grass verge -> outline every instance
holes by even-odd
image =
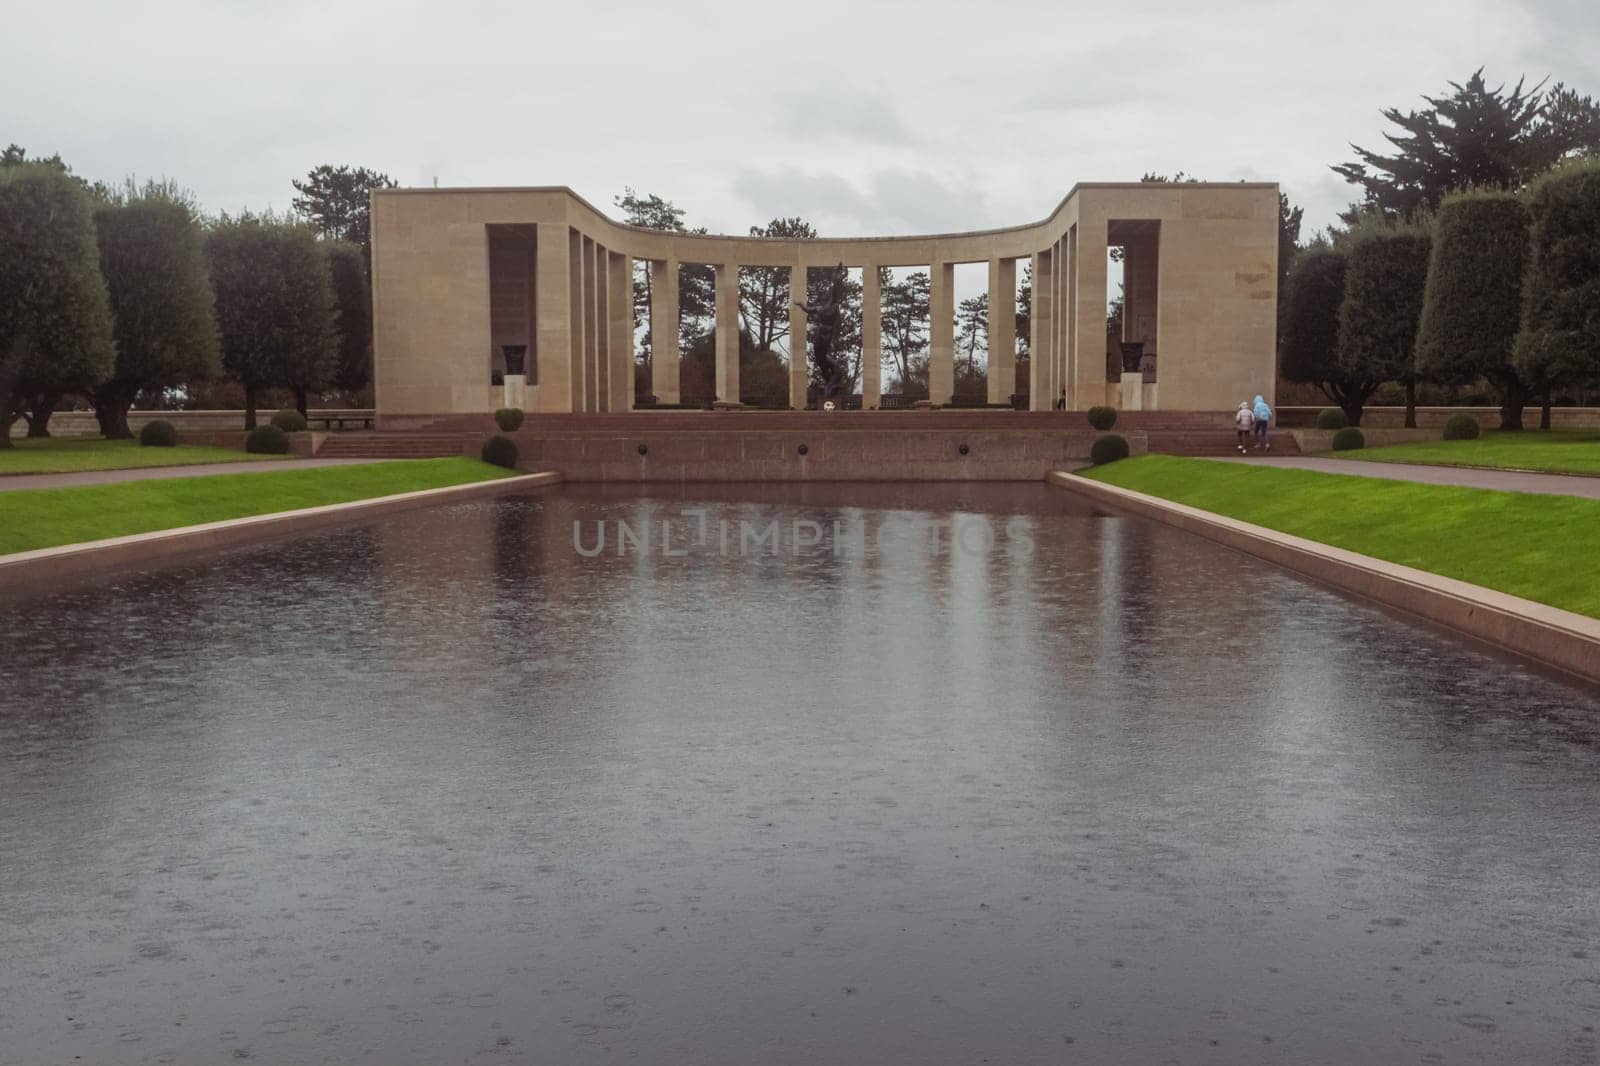
[[[1337,457],[1372,461],[1539,471],[1600,476],[1600,432],[1572,430],[1536,431],[1497,431],[1487,431],[1475,441],[1427,441],[1337,453]]]
[[[515,473],[477,460],[462,457],[137,481],[72,487],[0,492],[0,555],[48,547],[495,479]]]
[[[0,476],[18,474],[55,473],[283,459],[287,456],[253,455],[240,450],[200,445],[179,445],[171,448],[141,446],[136,440],[111,440],[96,438],[16,438],[9,449],[0,449]]]
[[[1356,552],[1490,588],[1593,617],[1600,617],[1600,501],[1564,496],[1523,494],[1155,455],[1149,455],[1082,472],[1083,476]]]

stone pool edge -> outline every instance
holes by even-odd
[[[548,487],[562,482],[559,472],[540,472],[266,514],[0,555],[0,594],[28,591],[112,570],[131,569],[222,549],[244,546],[292,534],[325,528],[408,509]]]
[[[1322,583],[1424,619],[1593,683],[1600,683],[1600,620],[1487,588],[1284,533],[1164,499],[1108,485],[1058,470],[1046,474],[1046,482],[1098,503],[1187,531],[1282,567]]]

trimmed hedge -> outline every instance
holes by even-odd
[[[274,413],[270,420],[270,424],[285,433],[301,432],[306,430],[308,426],[306,418],[295,409],[283,409]]]
[[[1358,427],[1348,426],[1337,431],[1332,440],[1332,451],[1341,451],[1358,450],[1364,448],[1365,442],[1363,433]]]
[[[1477,439],[1480,434],[1480,426],[1476,419],[1465,413],[1458,413],[1450,417],[1443,430],[1443,440],[1468,440]]]
[[[480,456],[484,462],[509,469],[516,469],[518,454],[517,445],[506,436],[494,435],[485,440]]]
[[[1421,227],[1372,228],[1353,237],[1347,254],[1343,300],[1340,306],[1338,328],[1338,362],[1346,374],[1382,382],[1416,380],[1415,348],[1429,266],[1430,238]]]
[[[164,420],[154,420],[144,424],[140,431],[138,439],[141,446],[166,447],[175,447],[178,442],[178,434],[176,428],[171,422]]]
[[[1113,433],[1108,433],[1096,439],[1091,447],[1090,459],[1093,465],[1100,466],[1119,460],[1128,458],[1130,451],[1128,443],[1123,436]]]
[[[1316,420],[1316,428],[1323,430],[1337,430],[1345,428],[1349,425],[1348,418],[1340,408],[1326,408],[1319,411]]]
[[[290,443],[287,433],[276,425],[269,424],[256,427],[247,436],[245,446],[247,452],[257,454],[285,454],[289,452]]]
[[[514,432],[520,428],[524,421],[524,412],[517,408],[502,408],[494,411],[494,419],[499,429],[507,433]]]
[[[1337,357],[1338,324],[1346,272],[1346,259],[1343,253],[1331,249],[1313,248],[1300,254],[1286,279],[1283,297],[1284,310],[1279,345],[1281,372],[1286,380],[1301,383],[1324,383],[1341,377]]]
[[[1522,398],[1510,360],[1521,311],[1523,280],[1528,256],[1530,215],[1518,196],[1508,192],[1472,191],[1452,194],[1443,201],[1436,218],[1421,320],[1417,338],[1416,363],[1419,374],[1430,380],[1458,384],[1485,377],[1505,399],[1508,389],[1516,389],[1515,402],[1520,405]]]
[[[1091,406],[1087,412],[1087,419],[1090,425],[1095,429],[1103,432],[1112,429],[1117,420],[1118,412],[1114,407],[1106,406]]]
[[[1600,326],[1594,309],[1600,306],[1600,160],[1588,160],[1562,166],[1534,183],[1527,196],[1531,220],[1531,248],[1522,309],[1522,327],[1514,343],[1514,366],[1535,395],[1587,376],[1600,369]]]

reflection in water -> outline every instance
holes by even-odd
[[[23,605],[0,622],[0,904],[8,946],[0,964],[0,1061],[437,1061],[506,1054],[560,1061],[831,1062],[1105,1062],[1592,1061],[1599,1004],[1596,697],[1160,526],[1087,514],[1042,486],[808,486],[588,489],[443,508],[259,548]],[[859,526],[860,548],[749,554],[575,553],[572,523],[676,521],[702,507],[711,521]]]

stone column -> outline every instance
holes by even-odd
[[[589,272],[585,270],[585,238],[575,229],[569,228],[569,257],[570,277],[568,313],[572,332],[571,356],[569,365],[570,401],[569,411],[578,412],[586,410],[586,389],[588,341],[586,326],[590,315],[585,310],[587,289],[585,275],[592,272],[592,259]]]
[[[1063,283],[1061,288],[1065,301],[1060,305],[1058,317],[1063,321],[1063,335],[1065,339],[1064,366],[1064,384],[1067,390],[1068,409],[1083,410],[1081,378],[1081,357],[1076,329],[1077,315],[1077,275],[1078,267],[1077,226],[1069,227],[1065,245],[1066,255]]]
[[[929,399],[935,405],[946,405],[951,402],[954,386],[954,263],[936,262],[930,266],[930,336]]]
[[[877,264],[867,263],[862,267],[863,296],[862,301],[862,362],[861,367],[862,387],[862,406],[865,411],[877,408],[881,400],[882,374],[881,325],[881,287]]]
[[[610,374],[611,370],[611,337],[609,303],[611,289],[609,276],[610,256],[607,249],[596,242],[594,246],[593,269],[595,280],[593,305],[596,325],[595,330],[596,337],[594,370],[595,374],[595,412],[607,412],[611,410]]]
[[[1006,403],[1015,389],[1015,306],[1016,302],[1015,259],[991,258],[989,262],[988,283],[989,306],[987,399],[990,404]]]
[[[1066,239],[1064,235],[1054,246],[1052,257],[1053,270],[1052,275],[1054,294],[1052,301],[1053,323],[1051,390],[1051,408],[1061,399],[1065,389],[1066,357],[1065,326],[1067,317],[1065,313],[1066,299]]]
[[[675,260],[650,262],[651,286],[651,390],[659,403],[676,404],[680,401],[679,263]]]
[[[1034,411],[1049,411],[1054,400],[1051,391],[1050,372],[1053,358],[1052,341],[1054,335],[1052,309],[1053,284],[1052,253],[1048,250],[1033,254],[1033,283],[1030,328],[1030,409]]]
[[[1073,328],[1076,339],[1078,377],[1073,390],[1076,405],[1083,407],[1117,401],[1107,383],[1106,299],[1107,295],[1107,224],[1105,220],[1082,217],[1078,225],[1073,287],[1070,295],[1074,302]]]
[[[807,299],[807,267],[797,264],[789,267],[789,391],[791,408],[802,411],[806,408],[809,382],[808,316],[804,306]]]
[[[609,408],[613,413],[632,410],[634,393],[633,264],[632,257],[612,252],[609,256],[608,275],[610,291],[608,299],[611,367],[609,378],[611,392]]]
[[[737,404],[740,400],[739,357],[739,293],[737,264],[729,262],[715,265],[715,391],[718,401]]]
[[[570,362],[573,349],[570,310],[569,228],[562,224],[539,223],[536,229],[535,315],[536,333],[535,350],[528,355],[534,362],[537,393],[534,401],[536,409],[549,412],[565,412],[573,410],[570,389]]]

